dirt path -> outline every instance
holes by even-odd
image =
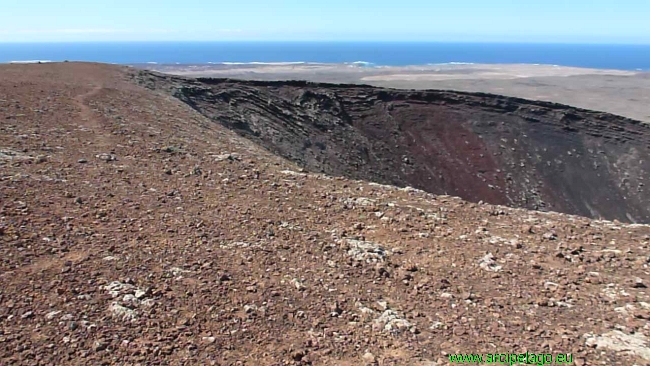
[[[94,144],[103,147],[107,147],[112,146],[108,137],[107,139],[105,128],[97,117],[95,112],[87,103],[88,100],[100,93],[103,88],[101,85],[95,85],[91,91],[78,95],[73,98],[75,104],[80,110],[80,121],[84,122],[83,127],[90,129],[96,137]]]

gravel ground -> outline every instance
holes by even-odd
[[[644,365],[650,363],[648,271],[650,228],[552,213],[542,213],[467,202],[457,198],[307,173],[212,122],[172,98],[132,85],[129,70],[111,65],[63,64],[1,66],[0,71],[0,365],[447,365],[447,353],[573,352],[575,365]]]

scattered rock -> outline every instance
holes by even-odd
[[[544,283],[544,288],[547,290],[551,291],[555,291],[559,288],[559,284],[552,282],[549,281]]]
[[[544,239],[549,240],[557,240],[557,234],[553,232],[548,232],[543,235],[543,237]]]
[[[115,155],[106,153],[104,153],[96,155],[96,158],[105,162],[117,161],[117,157]]]
[[[400,333],[407,330],[413,326],[410,322],[407,321],[404,317],[394,310],[388,309],[383,312],[380,317],[373,321],[373,328],[382,330],[386,332],[393,333]]]
[[[127,308],[128,307],[123,306],[116,302],[113,302],[109,307],[109,311],[113,316],[115,318],[124,322],[131,322],[137,320],[137,314],[135,310]]]
[[[629,335],[617,330],[613,330],[600,336],[596,336],[592,334],[585,334],[586,345],[600,349],[610,350],[642,358],[646,360],[650,361],[650,349],[648,343],[648,339],[642,334],[638,333]]]
[[[61,311],[51,311],[45,315],[45,318],[48,320],[53,320],[57,315],[61,313]]]
[[[339,302],[334,302],[331,306],[330,308],[332,317],[336,317],[340,316],[343,312],[343,309],[341,309],[338,303]]]
[[[492,253],[489,253],[483,257],[479,260],[479,266],[483,269],[487,271],[494,272],[498,272],[502,270],[502,266],[498,265]]]
[[[371,242],[350,239],[346,239],[349,246],[348,255],[358,261],[366,262],[371,263],[375,263],[379,261],[383,261],[387,255],[386,251],[380,246],[376,244]]]
[[[109,344],[103,341],[95,341],[93,344],[93,349],[95,352],[99,352],[107,349],[108,345]]]
[[[0,151],[12,150],[0,157],[0,284],[0,359],[7,364],[148,364],[279,364],[356,364],[415,365],[447,364],[446,353],[513,350],[539,352],[571,352],[582,365],[645,365],[649,345],[650,295],[647,289],[650,242],[650,227],[470,202],[453,197],[347,179],[343,169],[334,177],[318,173],[353,163],[360,178],[383,176],[381,181],[417,185],[465,195],[489,193],[515,205],[554,209],[558,201],[540,204],[557,185],[527,169],[545,164],[550,172],[569,171],[568,162],[556,162],[552,138],[529,157],[524,125],[536,118],[535,131],[556,137],[569,124],[577,141],[591,139],[571,152],[590,170],[593,162],[584,149],[593,149],[611,169],[628,174],[629,219],[644,222],[644,207],[631,204],[646,194],[636,191],[648,160],[646,150],[634,152],[646,132],[628,120],[580,111],[557,126],[553,115],[570,107],[554,106],[535,112],[526,101],[442,92],[386,92],[358,86],[339,87],[276,83],[211,80],[195,79],[192,98],[210,98],[210,104],[196,104],[227,115],[212,121],[177,100],[124,83],[132,76],[145,75],[150,82],[186,83],[185,78],[110,66],[81,65],[82,76],[60,64],[0,74],[0,88],[8,102],[0,104],[0,114],[15,115],[29,101],[45,112],[0,124]],[[300,163],[316,173],[308,174],[240,136],[251,131],[261,140],[271,122],[254,118],[261,111],[220,105],[225,99],[254,108],[259,100],[266,113],[287,113],[274,125],[278,141],[291,152],[295,143],[282,131],[289,127],[300,133]],[[435,155],[399,152],[397,162],[408,155],[409,166],[381,164],[409,144],[400,131],[357,123],[358,114],[368,112],[373,121],[389,116]],[[476,113],[465,123],[436,119],[438,105],[464,109],[469,102]],[[346,144],[343,152],[333,140],[345,141],[360,128],[386,137],[381,145]],[[467,156],[471,177],[460,170],[450,175],[446,163],[465,165],[465,160],[447,161],[446,154]],[[412,117],[425,133],[436,131],[431,142],[398,120]],[[604,144],[581,132],[582,125],[618,144]],[[617,191],[606,189],[612,207],[621,210]],[[434,162],[441,167],[423,176],[417,171]],[[590,340],[576,336],[581,327],[594,332]],[[39,72],[47,82],[24,79],[30,72]],[[573,175],[591,180],[577,164]],[[493,111],[506,107],[513,121]],[[114,151],[119,153],[120,165],[110,166]],[[380,107],[394,96],[391,112]],[[75,154],[88,158],[89,164],[76,163]],[[601,200],[593,211],[608,213]],[[295,114],[294,103],[301,103],[304,114]],[[115,68],[115,79],[103,80]]]
[[[366,352],[362,357],[363,361],[368,365],[372,365],[376,364],[377,361],[375,355],[370,352]]]
[[[238,154],[230,153],[223,153],[225,154],[216,155],[214,156],[215,162],[228,161],[238,161],[240,160],[240,156]]]
[[[637,278],[634,279],[632,287],[634,288],[643,289],[647,288],[647,286],[643,281],[642,279],[637,277]]]
[[[114,299],[122,294],[123,294],[131,292],[135,290],[135,286],[126,283],[122,283],[118,281],[114,281],[109,284],[105,286],[103,286],[103,289],[107,291]]]
[[[291,280],[291,284],[299,291],[304,291],[306,288],[304,284],[300,281],[297,279],[295,278]]]
[[[280,173],[287,175],[299,177],[304,177],[308,175],[304,173],[302,173],[297,172],[290,170],[282,170],[284,171],[280,171]]]
[[[291,356],[294,361],[300,361],[304,358],[306,354],[304,350],[297,350],[293,352],[292,352]]]

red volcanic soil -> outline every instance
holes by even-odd
[[[507,131],[524,131],[524,118],[499,121],[496,105],[484,105],[468,94],[464,103],[477,103],[475,118],[456,110],[418,109],[402,100],[420,98],[422,104],[452,105],[458,96],[365,89],[265,85],[218,82],[170,92],[171,88],[152,90],[137,85],[150,78],[131,69],[101,64],[0,65],[0,365],[445,365],[453,353],[571,353],[576,365],[625,365],[650,363],[648,344],[650,227],[468,202],[456,197],[303,171],[297,165],[253,143],[260,142],[305,165],[349,174],[354,163],[360,175],[370,174],[385,181],[415,179],[427,182],[418,170],[429,167],[431,180],[446,190],[476,188],[490,200],[509,199],[504,187],[487,190],[467,177],[478,168],[489,183],[506,156],[525,156],[535,150],[511,150],[559,136],[541,119],[550,111],[524,109],[540,128],[517,146]],[[620,146],[643,137],[632,123],[604,115],[589,126],[613,120],[611,129],[594,133],[620,136]],[[501,130],[507,149],[492,145]],[[289,146],[300,136],[302,156]],[[582,149],[559,140],[559,149]],[[636,162],[618,157],[618,167]],[[369,142],[373,135],[392,138]],[[574,158],[562,154],[562,164]]]

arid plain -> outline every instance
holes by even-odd
[[[643,121],[650,122],[650,73],[638,71],[606,70],[544,65],[504,64],[453,64],[395,67],[367,67],[357,64],[280,64],[208,65],[139,65],[135,66],[178,75],[256,80],[304,80],[333,83],[356,83],[384,87],[406,89],[438,89],[490,93],[566,104],[587,109],[603,111]]]

